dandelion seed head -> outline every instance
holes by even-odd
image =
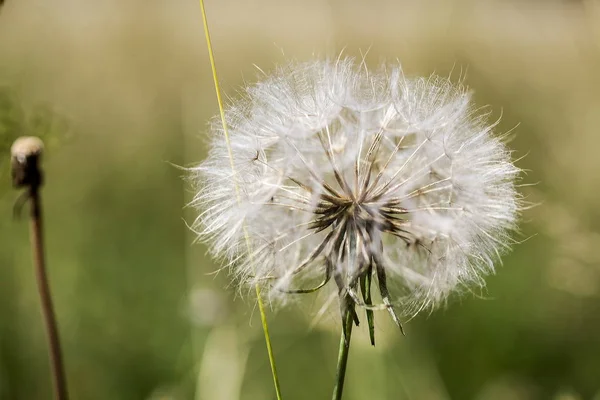
[[[483,277],[494,271],[494,264],[512,243],[509,234],[515,227],[520,201],[514,185],[519,173],[501,136],[495,135],[486,113],[473,107],[468,90],[441,77],[407,78],[399,66],[389,65],[370,72],[350,58],[333,61],[313,61],[283,66],[260,82],[247,87],[241,99],[234,102],[225,112],[233,163],[233,170],[220,121],[211,123],[212,144],[208,158],[190,172],[198,191],[192,203],[200,212],[193,225],[201,240],[208,242],[212,253],[227,263],[241,285],[261,285],[272,299],[287,301],[296,293],[332,288],[358,306],[372,301],[360,293],[360,280],[367,276],[378,282],[383,303],[407,314],[441,305],[452,292],[484,284]]]

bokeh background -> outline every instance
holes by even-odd
[[[218,113],[197,1],[147,0],[5,0],[0,19],[0,399],[51,399],[46,347],[29,250],[27,222],[12,219],[12,206],[18,194],[9,186],[9,145],[20,134],[38,134],[47,140],[45,203],[48,259],[72,399],[150,399],[243,400],[275,399],[256,305],[229,285],[226,273],[212,274],[217,268],[184,224],[195,217],[185,206],[192,193],[176,165],[193,165],[205,157],[208,119]],[[411,320],[403,338],[383,314],[377,321],[378,345],[371,348],[363,326],[353,338],[345,399],[600,399],[600,70],[600,3],[593,1],[508,1],[206,0],[223,91],[234,99],[241,84],[257,80],[254,64],[267,71],[291,58],[299,60],[365,52],[369,66],[398,58],[408,75],[451,74],[457,80],[464,75],[478,105],[490,104],[494,117],[503,116],[498,130],[516,132],[511,145],[525,170],[523,194],[537,206],[525,212],[518,244],[480,295],[455,298],[445,309]],[[315,300],[309,297],[304,303],[268,314],[285,400],[329,398],[335,372],[339,324],[335,309],[318,318]]]

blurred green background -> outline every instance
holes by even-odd
[[[51,399],[47,355],[29,249],[27,222],[12,220],[12,205],[17,195],[9,183],[8,146],[18,134],[40,134],[47,140],[45,202],[48,259],[72,399],[167,399],[228,400],[275,399],[255,301],[230,287],[225,273],[210,275],[217,268],[184,224],[195,217],[185,206],[191,195],[176,165],[191,165],[204,159],[208,118],[218,113],[197,1],[7,0],[0,15],[0,399]],[[490,104],[495,117],[502,115],[501,132],[515,128],[516,137],[511,145],[527,174],[523,182],[537,184],[522,189],[528,201],[540,204],[524,213],[520,239],[528,239],[507,256],[481,296],[454,298],[445,309],[410,320],[403,338],[383,314],[377,321],[378,346],[370,348],[364,326],[354,335],[344,399],[600,399],[600,77],[600,4],[594,1],[383,1],[206,0],[224,93],[235,98],[239,85],[256,80],[255,64],[265,71],[290,58],[302,60],[316,56],[357,55],[369,49],[367,60],[370,65],[399,58],[407,74],[465,76],[478,105]],[[308,296],[303,304],[268,312],[284,400],[329,398],[335,372],[339,321],[334,309],[317,319],[318,300]]]

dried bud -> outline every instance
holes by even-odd
[[[19,137],[13,144],[11,148],[11,162],[13,186],[19,188],[27,186],[36,187],[41,186],[43,179],[39,166],[39,162],[44,148],[43,142],[38,137]]]

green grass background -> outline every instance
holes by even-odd
[[[20,134],[42,134],[48,145],[44,162],[48,181],[44,189],[48,259],[72,399],[158,399],[255,400],[275,399],[258,315],[253,302],[230,287],[226,274],[209,274],[218,269],[184,224],[195,217],[185,206],[191,195],[176,165],[192,165],[205,157],[208,119],[218,113],[197,1],[77,1],[7,0],[0,17],[0,399],[51,399],[46,346],[29,251],[27,222],[12,220],[12,205],[17,195],[8,182],[9,145]],[[524,194],[538,206],[524,213],[521,238],[531,237],[507,256],[480,296],[455,297],[446,308],[410,321],[403,338],[383,314],[377,320],[378,346],[370,348],[364,326],[353,339],[345,399],[600,399],[600,114],[600,6],[595,1],[376,1],[206,0],[223,91],[234,99],[241,84],[257,80],[254,64],[267,71],[288,59],[304,60],[316,56],[358,55],[367,50],[369,66],[398,58],[408,75],[437,73],[465,79],[480,106],[490,104],[495,118],[501,116],[500,131],[515,129],[516,137],[511,145],[526,172]],[[304,303],[268,313],[284,400],[329,398],[333,384],[339,323],[334,309],[315,322],[318,300],[307,295]]]

